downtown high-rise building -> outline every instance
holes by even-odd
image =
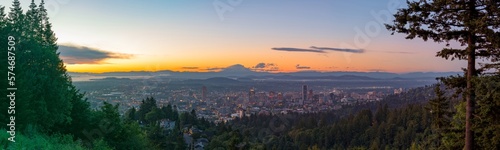
[[[204,86],[202,88],[202,100],[205,101],[207,100],[207,88],[208,87]]]
[[[253,101],[252,102],[256,99],[253,99],[256,97],[256,93],[254,88],[251,88],[249,92],[248,97],[249,101]]]
[[[302,100],[303,102],[307,100],[308,93],[306,92],[308,92],[307,87],[307,85],[303,85],[302,90]]]

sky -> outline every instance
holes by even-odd
[[[463,61],[451,61],[435,57],[436,53],[444,47],[445,43],[426,42],[419,39],[406,40],[404,35],[396,33],[392,35],[383,25],[392,21],[392,16],[399,8],[406,7],[405,0],[360,0],[356,1],[322,0],[313,1],[297,0],[170,0],[151,0],[147,1],[131,0],[46,0],[51,23],[58,39],[60,56],[65,63],[68,71],[100,73],[105,72],[154,71],[166,70],[181,71],[216,71],[236,64],[240,64],[255,71],[282,72],[311,71],[357,71],[366,72],[379,71],[400,73],[411,72],[432,72],[459,71],[467,63]],[[12,1],[2,0],[0,5],[10,7]],[[30,1],[22,0],[23,9],[27,10]],[[41,0],[34,0],[37,4]]]

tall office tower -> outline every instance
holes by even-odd
[[[253,101],[256,94],[254,88],[251,88],[249,92],[249,95],[248,96],[250,101]]]
[[[314,95],[313,92],[313,90],[309,90],[308,97],[309,100],[312,100]]]
[[[202,100],[205,101],[207,100],[207,90],[206,86],[203,86],[202,89]]]
[[[274,100],[276,97],[276,93],[274,91],[270,91],[268,96],[269,98],[267,99],[271,100]]]
[[[303,85],[302,90],[302,100],[305,101],[307,100],[307,91],[308,93],[307,89],[307,85]]]
[[[279,92],[277,96],[278,101],[279,100],[283,100],[284,99],[283,94],[284,93]]]

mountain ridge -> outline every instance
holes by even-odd
[[[205,79],[217,77],[242,78],[242,77],[251,78],[292,78],[326,79],[341,78],[346,78],[351,77],[355,79],[371,80],[372,79],[406,79],[410,78],[414,79],[416,78],[429,79],[439,77],[463,74],[460,72],[413,72],[403,73],[381,72],[367,72],[345,71],[331,71],[327,72],[313,71],[282,72],[267,72],[255,71],[240,64],[236,64],[220,70],[221,71],[201,72],[194,72],[184,71],[186,72],[167,70],[162,70],[153,72],[151,71],[141,71],[119,72],[91,73],[68,72],[68,74],[74,78],[83,77],[93,77],[91,76],[100,77],[116,77],[139,76],[147,78],[148,77],[168,77],[175,78],[198,79]]]

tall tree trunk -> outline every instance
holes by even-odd
[[[467,81],[466,98],[467,102],[465,116],[465,148],[466,150],[470,150],[474,149],[474,136],[472,130],[472,121],[473,117],[472,113],[474,112],[474,105],[476,97],[476,95],[474,91],[474,86],[472,82],[472,80],[476,75],[477,77],[476,70],[476,42],[474,32],[474,28],[470,26],[469,31],[469,38],[467,42],[468,47],[467,48],[467,75],[466,73]],[[475,4],[474,0],[471,0],[471,4],[470,6],[471,12],[471,17],[475,16]]]
[[[467,79],[467,83],[466,106],[466,124],[465,129],[465,149],[468,150],[472,150],[473,148],[473,133],[471,129],[472,123],[472,119],[473,115],[472,114],[474,110],[475,93],[473,88],[472,81],[473,77],[476,76],[475,70],[475,50],[470,46],[469,45],[468,56]],[[470,38],[469,41],[471,41]]]
[[[475,63],[476,58],[475,57],[476,44],[475,33],[475,29],[476,23],[471,20],[475,20],[477,15],[477,11],[475,7],[476,5],[476,0],[470,0],[469,3],[469,22],[470,20],[469,27],[469,35],[467,43],[468,44],[467,53],[467,57],[468,61],[466,78],[467,82],[466,93],[466,115],[465,138],[465,150],[473,150],[474,140],[472,128],[472,122],[474,109],[475,97],[475,92],[473,86],[472,79],[477,76],[476,72]]]

